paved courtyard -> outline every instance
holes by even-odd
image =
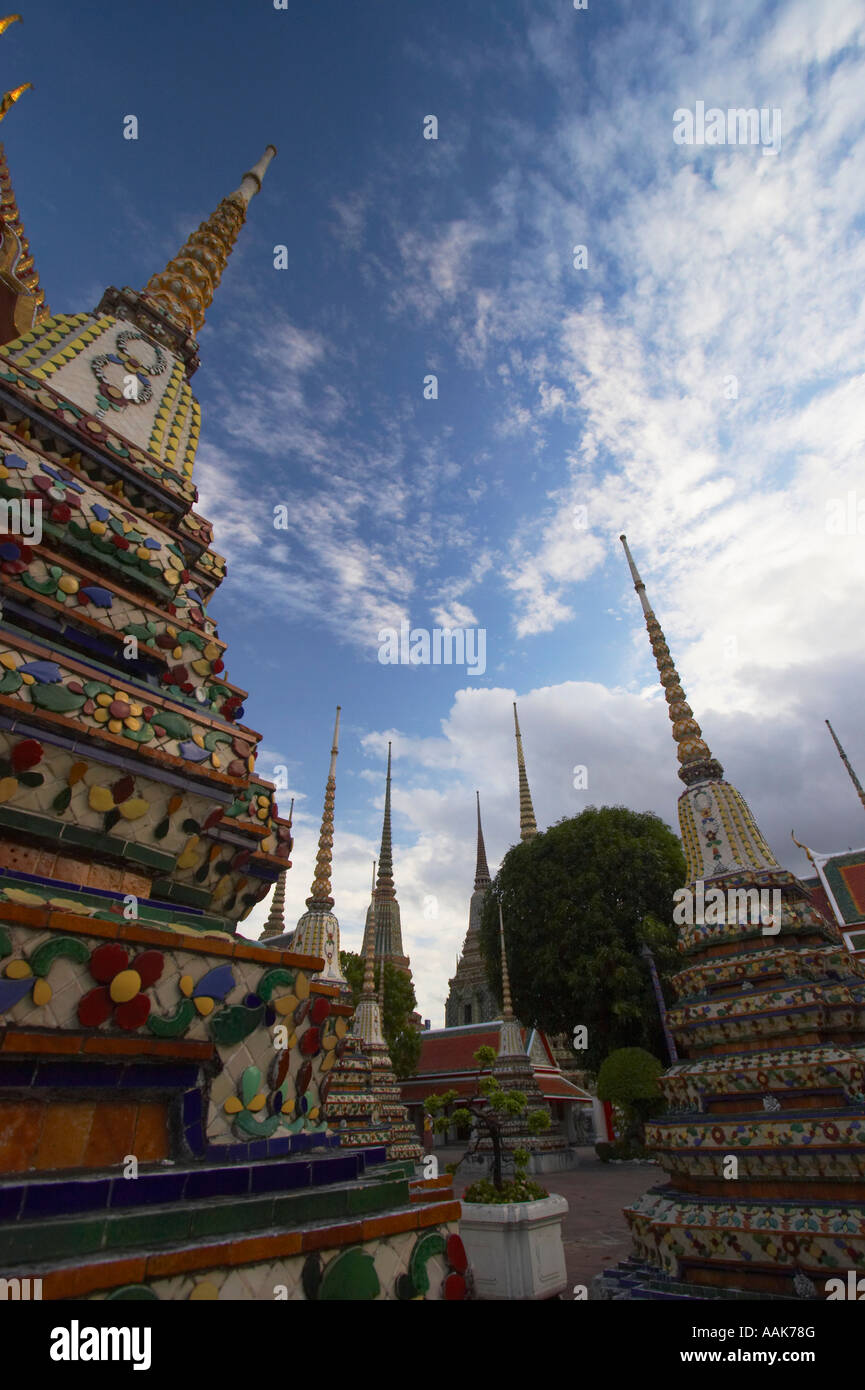
[[[567,1171],[539,1176],[537,1180],[549,1191],[566,1197],[569,1208],[562,1229],[569,1285],[588,1284],[594,1275],[630,1254],[631,1244],[622,1208],[649,1188],[665,1180],[664,1171],[654,1164],[624,1162],[605,1164],[598,1160],[592,1148],[579,1149],[579,1166]],[[458,1170],[454,1180],[455,1193],[459,1196],[474,1178],[472,1171]],[[440,1165],[460,1159],[463,1149],[450,1148],[436,1150]]]

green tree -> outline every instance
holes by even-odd
[[[413,985],[409,977],[399,970],[389,961],[384,961],[384,999],[382,1015],[382,1028],[396,1076],[402,1079],[415,1075],[420,1057],[422,1043],[421,1034],[409,1019],[416,1007],[416,998]],[[352,991],[352,1002],[356,1007],[362,991],[364,972],[364,960],[360,954],[341,950],[340,959],[343,973]],[[382,962],[377,960],[375,970],[376,990],[380,988]]]
[[[478,1065],[477,1096],[448,1113],[449,1106],[459,1097],[455,1090],[427,1097],[424,1108],[433,1118],[434,1129],[445,1134],[451,1126],[468,1126],[474,1118],[486,1132],[491,1141],[493,1152],[492,1185],[485,1179],[470,1186],[463,1195],[463,1200],[469,1202],[537,1200],[548,1195],[545,1189],[527,1179],[528,1152],[520,1147],[512,1151],[515,1167],[515,1178],[507,1184],[503,1180],[504,1129],[508,1121],[525,1116],[526,1129],[531,1133],[540,1133],[550,1127],[550,1116],[547,1110],[534,1110],[529,1114],[526,1094],[518,1090],[504,1090],[490,1070],[496,1059],[495,1049],[481,1045],[473,1055]],[[467,1149],[461,1160],[452,1167],[454,1171],[475,1149]]]
[[[527,1024],[537,1024],[547,1032],[572,1034],[577,1025],[587,1028],[587,1047],[579,1053],[588,1069],[596,1071],[607,1054],[621,1046],[643,1046],[665,1057],[665,1045],[649,971],[639,952],[644,943],[651,948],[663,984],[680,965],[675,947],[677,932],[672,920],[673,892],[685,881],[686,865],[678,837],[653,813],[636,813],[620,806],[589,809],[508,850],[486,901],[481,924],[481,942],[492,988],[501,997],[498,905],[501,901],[515,1013]]]
[[[626,1129],[622,1137],[625,1147],[638,1155],[644,1150],[644,1127],[646,1119],[664,1109],[664,1101],[658,1083],[664,1069],[660,1061],[641,1047],[618,1049],[610,1054],[601,1065],[597,1085],[598,1098],[620,1107],[624,1113]]]

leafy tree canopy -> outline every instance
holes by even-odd
[[[587,808],[580,816],[562,820],[531,840],[517,844],[506,855],[485,903],[481,926],[481,942],[492,989],[501,998],[498,902],[502,904],[509,972],[516,1015],[526,1024],[537,1024],[547,1032],[572,1034],[579,1024],[587,1029],[587,1048],[580,1054],[587,1068],[596,1071],[605,1056],[617,1047],[643,1046],[663,1057],[667,1054],[647,964],[640,954],[643,945],[651,947],[662,983],[680,966],[675,948],[676,930],[672,920],[674,891],[685,881],[686,865],[678,838],[658,816],[617,807]]]
[[[413,985],[409,977],[399,970],[389,961],[384,961],[384,1002],[382,1018],[382,1028],[396,1076],[404,1079],[415,1074],[420,1057],[422,1041],[420,1032],[409,1020],[416,1007],[416,998]],[[341,950],[340,959],[343,973],[351,989],[353,1003],[356,1007],[362,991],[364,972],[364,961],[362,955]],[[381,986],[381,961],[377,961],[375,971],[376,990]]]
[[[658,1059],[642,1048],[622,1048],[611,1053],[602,1064],[598,1076],[597,1091],[599,1098],[624,1107],[643,1100],[656,1100],[659,1095],[658,1079],[665,1069]]]

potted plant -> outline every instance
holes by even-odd
[[[455,1091],[428,1097],[426,1107],[438,1132],[475,1122],[475,1142],[449,1171],[455,1171],[463,1161],[474,1156],[481,1138],[487,1136],[492,1148],[491,1176],[472,1183],[464,1192],[460,1230],[473,1271],[476,1292],[483,1298],[532,1300],[554,1297],[568,1287],[560,1225],[569,1207],[564,1197],[550,1193],[527,1176],[529,1153],[519,1146],[510,1151],[514,1176],[505,1180],[505,1142],[508,1123],[525,1118],[525,1130],[538,1134],[551,1126],[547,1109],[529,1111],[526,1095],[518,1090],[504,1090],[489,1070],[497,1056],[491,1047],[481,1047],[473,1054],[479,1065],[478,1096],[447,1114],[447,1109],[458,1097]]]

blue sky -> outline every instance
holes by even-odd
[[[34,2],[1,40],[5,87],[34,82],[2,128],[22,216],[52,309],[92,309],[107,284],[143,286],[271,141],[279,149],[210,309],[194,386],[205,416],[196,480],[229,575],[213,604],[232,679],[250,690],[245,719],[263,734],[262,771],[284,764],[298,805],[288,913],[295,919],[309,890],[335,704],[343,704],[334,859],[334,892],[345,944],[357,946],[380,824],[387,739],[394,739],[395,877],[423,1015],[441,1023],[446,984],[465,932],[474,865],[474,787],[480,788],[491,868],[518,835],[511,700],[518,697],[530,781],[541,826],[595,803],[655,810],[674,826],[678,784],[668,720],[617,534],[626,531],[704,734],[784,863],[803,868],[788,831],[822,851],[865,843],[861,809],[826,734],[827,714],[865,777],[862,650],[865,487],[862,468],[865,161],[865,17],[860,3],[595,3],[578,12],[569,0],[362,0],[151,3],[148,7]],[[415,627],[462,625],[486,630],[487,671],[380,665],[377,633],[406,619]],[[673,112],[696,105],[780,109],[781,147],[676,145]],[[852,527],[826,529],[833,502],[853,494]],[[123,140],[125,115],[138,116],[139,140]],[[423,139],[424,117],[437,116],[438,140]],[[288,246],[288,269],[274,269],[274,246]],[[438,400],[423,399],[427,374],[438,376]],[[574,766],[587,767],[588,790],[573,788]],[[288,507],[288,530],[271,525],[277,505]],[[588,268],[573,267],[575,245],[587,246]]]

